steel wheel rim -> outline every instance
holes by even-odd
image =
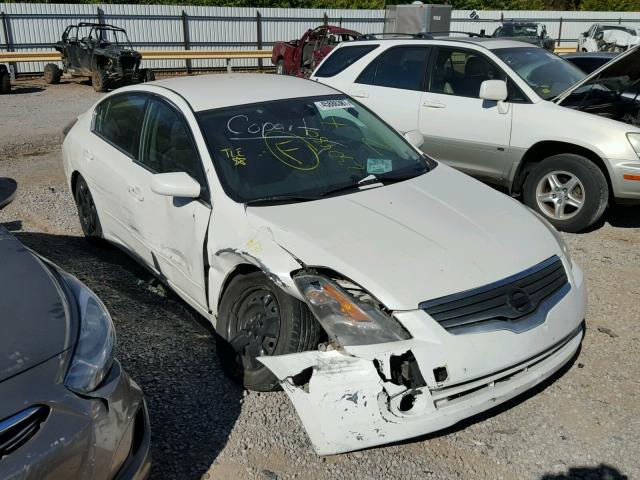
[[[279,305],[273,292],[265,288],[254,288],[243,293],[232,312],[235,322],[230,322],[228,336],[232,347],[242,362],[244,368],[248,370],[259,370],[263,365],[258,361],[257,357],[267,355],[274,355],[280,332],[281,317]]]
[[[78,193],[78,205],[80,216],[80,220],[85,232],[89,235],[95,234],[96,224],[95,220],[96,216],[96,209],[90,193],[84,186],[80,186]]]
[[[539,210],[548,217],[557,220],[567,220],[576,216],[583,208],[585,203],[586,197],[584,186],[580,180],[575,174],[565,171],[552,171],[541,178],[536,188],[536,200]]]

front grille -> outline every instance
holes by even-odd
[[[464,292],[420,303],[420,308],[426,312],[444,328],[453,333],[460,333],[472,330],[477,331],[477,327],[489,321],[493,329],[513,327],[522,319],[531,317],[542,303],[561,291],[566,292],[569,288],[568,279],[562,261],[556,255],[525,271],[498,282]]]
[[[50,408],[43,406],[35,406],[24,410],[6,419],[0,421],[0,460],[23,445],[34,436],[48,415]]]

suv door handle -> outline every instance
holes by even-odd
[[[361,98],[367,98],[369,97],[369,93],[363,90],[353,90],[355,91],[351,91],[350,94],[352,97]]]
[[[422,104],[423,107],[432,108],[445,108],[446,106],[447,105],[439,101],[425,100]]]
[[[140,188],[135,186],[130,186],[128,189],[129,194],[138,201],[142,202],[144,199],[144,197]]]

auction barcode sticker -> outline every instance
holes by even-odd
[[[314,102],[317,108],[324,111],[328,110],[339,109],[354,108],[354,105],[347,100],[343,99],[336,99],[334,100],[325,100]]]

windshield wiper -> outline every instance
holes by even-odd
[[[268,205],[272,204],[283,203],[293,203],[317,200],[321,197],[317,196],[288,195],[287,195],[275,195],[269,196],[261,197],[244,202],[246,206]]]
[[[373,175],[368,176],[353,184],[343,186],[323,192],[321,195],[323,197],[350,191],[358,191],[362,187],[375,184],[386,185],[403,181],[420,175],[413,173],[409,174],[392,176],[378,175],[377,176]]]

